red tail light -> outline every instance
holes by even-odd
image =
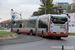
[[[51,20],[49,22],[49,32],[52,32],[50,30]]]
[[[69,24],[67,20],[67,30],[66,34],[68,34],[68,24]]]

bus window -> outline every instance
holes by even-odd
[[[23,28],[35,28],[36,20],[25,20],[27,21],[23,21]]]
[[[17,24],[18,26],[18,21],[14,21],[13,24],[13,28],[18,28],[18,27]]]
[[[39,19],[39,23],[38,27],[41,28],[48,28],[48,22],[49,22],[48,18],[41,18]]]
[[[53,19],[51,20],[53,23],[60,24],[65,24],[63,23],[67,22],[67,18],[58,16],[52,16]]]
[[[30,28],[35,28],[36,20],[30,20],[29,25],[30,23]]]
[[[20,23],[19,28],[22,28],[22,24],[21,25]]]
[[[17,24],[18,28],[22,28],[22,21],[18,21],[18,26]]]
[[[28,22],[28,20],[24,20],[22,23],[23,28],[27,28]]]
[[[65,21],[66,23],[67,19],[65,16]]]
[[[52,20],[51,23],[52,25]]]

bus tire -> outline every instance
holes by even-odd
[[[31,30],[30,33],[30,35],[33,35],[33,30]]]
[[[19,29],[17,29],[17,34],[21,34],[19,32]]]
[[[43,30],[42,33],[42,39],[44,37],[43,34]]]
[[[27,35],[31,35],[29,34],[27,33]]]
[[[56,39],[61,39],[61,37],[56,37]]]

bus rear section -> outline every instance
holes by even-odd
[[[58,15],[54,15],[50,17],[49,28],[48,36],[63,37],[68,37],[68,18],[66,16]]]

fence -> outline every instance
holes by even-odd
[[[75,23],[69,23],[69,33],[75,33]]]

